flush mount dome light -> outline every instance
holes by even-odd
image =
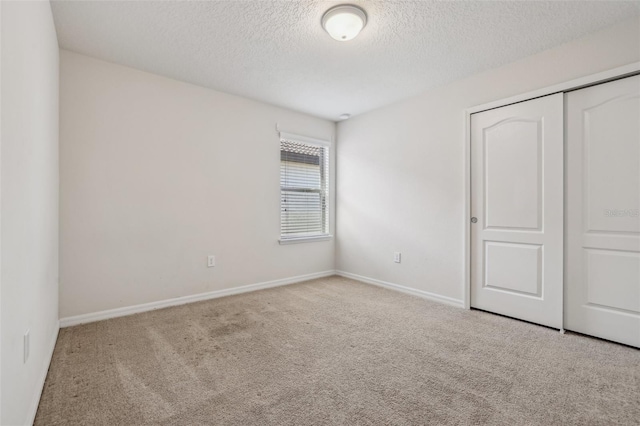
[[[330,9],[323,15],[322,22],[322,26],[333,39],[340,41],[347,41],[356,37],[365,26],[367,21],[367,16],[363,9],[352,5],[340,5]]]

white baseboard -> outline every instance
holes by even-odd
[[[60,323],[59,320],[56,324],[56,328],[49,346],[48,355],[45,359],[45,363],[42,369],[38,383],[37,392],[34,396],[29,409],[29,413],[27,419],[28,420],[27,425],[33,425],[37,412],[47,376],[53,355],[60,327]]]
[[[460,308],[464,308],[464,304],[463,300],[452,298],[421,290],[411,288],[392,283],[387,282],[363,276],[343,271],[336,270],[334,274],[341,276],[363,282],[394,290],[424,298],[425,299],[441,303]]]
[[[338,275],[359,281],[406,293],[460,308],[464,308],[464,302],[460,300],[379,280],[343,271],[328,270],[326,271],[248,285],[204,293],[126,307],[73,316],[60,319],[61,328],[113,318],[174,306],[206,300],[281,286],[334,275]]]
[[[259,283],[226,289],[175,298],[120,308],[113,309],[63,318],[60,319],[60,327],[66,327],[134,314],[179,305],[201,301],[254,291],[280,286],[306,281],[313,279],[336,275],[334,270],[326,271]]]

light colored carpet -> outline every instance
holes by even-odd
[[[482,312],[462,310],[339,277],[329,278],[68,328],[61,330],[36,419],[36,425],[74,424],[117,425],[304,425],[327,424],[372,425],[462,424],[578,424],[638,424],[640,417],[640,350],[570,333],[563,335],[554,330]]]

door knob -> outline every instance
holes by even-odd
[[[472,223],[476,223],[477,222],[477,218],[476,217],[472,217],[471,220]]]

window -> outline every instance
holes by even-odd
[[[328,143],[307,138],[281,133],[280,150],[281,223],[281,243],[304,241],[304,240],[329,238],[329,227],[328,189],[329,174],[329,147]]]

